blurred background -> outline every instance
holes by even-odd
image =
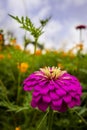
[[[47,125],[48,117],[48,113],[42,112],[36,108],[34,109],[31,107],[32,93],[24,92],[23,87],[23,83],[24,79],[34,72],[46,66],[52,67],[53,66],[58,67],[62,70],[65,70],[71,74],[77,77],[81,84],[83,92],[81,98],[81,106],[69,109],[64,113],[54,112],[54,117],[53,128],[52,130],[87,130],[87,0],[0,0],[0,130],[48,130]],[[23,16],[25,17],[27,16],[31,22],[30,22],[28,27],[31,27],[31,29],[27,31],[20,28],[20,24],[15,20],[10,17],[9,14],[13,16],[18,16],[20,22],[22,16],[22,22],[23,24]],[[45,20],[50,17],[51,17],[44,29],[41,24],[41,20]],[[39,31],[44,31],[43,35],[37,35],[43,33]],[[72,96],[73,100],[77,100]],[[33,24],[31,23],[35,24],[33,26],[29,26]]]
[[[25,34],[26,33],[27,37],[30,37],[30,35],[26,32],[22,29],[20,29],[19,24],[8,15],[9,14],[20,17],[23,16],[28,16],[37,27],[39,26],[39,20],[44,19],[45,19],[50,16],[51,16],[51,20],[48,23],[44,29],[44,34],[40,37],[39,42],[43,44],[44,44],[45,48],[54,49],[65,48],[63,49],[67,50],[79,43],[79,30],[76,30],[76,26],[81,25],[87,25],[87,14],[86,16],[87,8],[87,0],[42,0],[16,0],[18,1],[12,0],[0,0],[0,29],[4,29],[4,33],[11,32],[14,36],[16,39],[18,44],[23,45],[23,38]],[[87,43],[86,45],[87,39],[87,31],[85,28],[82,33],[82,41],[84,45],[85,51],[87,50]],[[29,47],[32,51],[33,46],[29,44]],[[6,43],[7,45],[8,41],[5,35]]]

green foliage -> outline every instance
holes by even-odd
[[[20,19],[18,16],[14,16],[9,14],[9,16],[13,18],[15,20],[21,25],[20,28],[24,28],[22,29],[29,31],[34,38],[34,42],[33,42],[35,45],[34,54],[36,52],[36,48],[38,41],[39,37],[43,34],[43,29],[45,25],[46,27],[46,25],[50,19],[51,17],[48,18],[44,20],[40,20],[40,26],[38,27],[34,27],[36,26],[32,23],[31,19],[26,16],[26,18],[23,17],[23,15]],[[25,45],[26,46],[28,43],[25,44]]]
[[[30,32],[31,32],[31,34],[34,38],[38,38],[43,32],[42,33],[42,28],[40,27],[36,28],[32,22],[31,21],[29,17],[28,19],[27,15],[25,19],[22,15],[21,19],[18,18],[18,16],[14,17],[16,16],[8,15],[10,16],[14,19],[19,23],[22,25],[20,27]]]
[[[66,70],[70,73],[76,76],[80,81],[83,87],[83,94],[81,98],[82,103],[80,107],[76,107],[72,109],[67,111],[66,113],[62,113],[54,112],[53,130],[62,130],[66,129],[71,130],[79,130],[86,129],[87,127],[87,87],[87,54],[83,55],[81,53],[78,57],[77,55],[72,58],[74,59],[71,59],[70,55],[63,56],[61,52],[50,51],[44,54],[40,55],[33,55],[29,53],[26,53],[26,51],[18,50],[11,47],[10,47],[0,52],[0,54],[4,54],[4,58],[0,60],[0,126],[1,130],[9,130],[9,129],[13,130],[18,126],[20,126],[21,130],[43,130],[41,129],[46,130],[47,126],[48,116],[48,110],[46,114],[36,109],[34,109],[30,106],[31,98],[31,93],[24,92],[22,84],[24,79],[30,74],[35,71],[36,71],[40,68],[46,66],[58,66],[58,64],[60,64],[65,68],[62,68]],[[28,70],[24,73],[20,72],[17,65],[22,63],[27,63],[29,66]],[[11,57],[10,59],[6,56],[10,53]]]

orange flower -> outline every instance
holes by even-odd
[[[67,53],[70,58],[72,59],[76,56],[75,55],[72,50],[69,50]]]
[[[0,41],[4,40],[3,39],[3,35],[1,33],[0,35]]]
[[[27,71],[28,67],[29,67],[27,63],[23,62],[20,64],[18,64],[18,68],[21,73],[25,73]]]
[[[21,130],[21,128],[20,127],[16,127],[15,130]]]
[[[66,57],[67,55],[67,53],[62,51],[61,54],[62,57]]]
[[[69,55],[71,59],[75,58],[75,55],[73,53]]]
[[[9,59],[11,59],[12,55],[11,57],[11,54],[8,54],[7,57]]]
[[[78,46],[80,50],[83,50],[83,44],[81,42]]]
[[[42,53],[42,51],[40,50],[36,50],[35,54],[37,55],[41,55]]]
[[[58,63],[58,67],[61,69],[65,68],[64,67],[61,63]]]
[[[2,50],[2,46],[0,46],[0,52]]]
[[[4,55],[2,54],[0,54],[0,59],[4,59]]]
[[[21,49],[20,45],[17,44],[13,47],[16,49],[21,50]]]
[[[10,42],[11,45],[15,45],[16,43],[16,39],[11,39]]]

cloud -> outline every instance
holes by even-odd
[[[0,9],[0,22],[1,24],[4,20],[6,16],[5,11],[4,9]]]
[[[62,27],[61,23],[57,22],[59,21],[54,20],[50,20],[50,22],[48,22],[48,24],[45,30],[46,30],[46,34],[47,32],[51,38],[54,34],[55,37],[55,34],[59,33],[61,31]]]
[[[7,4],[8,8],[6,9],[8,9],[8,13],[15,15],[16,15],[20,16],[25,15],[25,11],[23,1],[21,0],[19,0],[15,2],[15,0],[7,0]]]
[[[74,5],[79,6],[81,6],[85,4],[86,2],[87,4],[87,0],[72,0],[72,3],[74,3]]]
[[[31,7],[33,10],[33,7],[37,7],[41,6],[42,2],[42,0],[23,0],[21,1],[25,1],[26,5],[28,5],[30,9]]]
[[[40,41],[40,42],[44,43],[43,42],[45,43],[45,47],[46,47],[49,48],[47,47],[51,48],[55,48],[55,45],[58,44],[59,38],[59,34],[62,29],[62,26],[60,22],[59,24],[59,22],[54,20],[50,20],[50,22],[48,22],[48,23],[44,30],[44,34],[41,36]]]
[[[0,1],[0,24],[2,24],[6,16],[6,10],[5,12],[3,1]]]
[[[46,8],[41,8],[41,10],[36,13],[38,14],[33,17],[33,14],[31,18],[31,20],[36,24],[34,25],[39,26],[40,22],[40,20],[43,20],[49,17],[50,15],[49,11],[50,13],[50,7],[48,6],[44,7]]]
[[[59,10],[67,10],[70,6],[70,8],[76,6],[77,7],[85,5],[87,2],[87,0],[62,0],[64,1],[58,0],[60,1],[56,0],[55,0],[56,4],[55,3],[55,8]]]
[[[16,0],[18,1],[12,0],[6,0],[6,4],[4,0],[0,0],[0,26],[4,29],[13,31],[15,35],[18,39],[18,41],[22,43],[22,36],[24,35],[24,31],[18,27],[21,26],[14,20],[8,16],[8,13],[14,15],[23,16],[27,15],[35,24],[38,28],[39,24],[39,20],[42,19],[44,19],[52,15],[53,15],[51,19],[48,23],[44,30],[45,31],[43,35],[39,38],[40,42],[45,43],[45,47],[50,48],[56,48],[57,49],[61,44],[62,43],[67,43],[65,48],[69,48],[79,41],[79,30],[78,32],[75,28],[76,25],[83,24],[87,24],[86,22],[87,22],[86,12],[87,12],[86,6],[87,4],[87,0]],[[83,36],[84,44],[85,44],[87,33],[86,35],[84,30],[83,32]]]

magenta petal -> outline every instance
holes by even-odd
[[[56,81],[52,81],[55,89],[59,89],[60,87],[57,82],[57,79]]]
[[[50,96],[52,100],[56,100],[60,98],[59,97],[55,92],[50,92]]]
[[[77,85],[72,85],[72,89],[74,92],[78,91],[78,87],[75,86]]]
[[[58,79],[54,82],[58,85],[56,88],[61,88],[62,85],[63,87],[63,82],[60,82],[62,81]]]
[[[79,94],[78,96],[77,94],[74,98],[75,100],[79,100],[80,98]]]
[[[38,96],[34,98],[35,102],[39,102],[39,101],[41,98],[41,96]]]
[[[38,104],[38,108],[43,111],[47,111],[45,110],[47,109],[49,104],[46,103],[42,101],[41,100]]]
[[[77,94],[82,95],[82,90],[80,88],[77,92]]]
[[[50,103],[51,101],[51,97],[50,99],[49,95],[45,95],[47,96],[43,96],[43,101],[47,103]]]
[[[62,104],[62,99],[58,99],[60,100],[54,101],[52,102],[54,106],[61,106]]]
[[[62,96],[66,95],[66,92],[62,89],[58,89],[57,91],[56,89],[56,94],[60,95],[58,96]]]
[[[77,94],[74,99],[76,107],[77,106],[79,106],[81,104],[80,99],[80,98]]]
[[[34,97],[36,97],[40,95],[41,94],[37,91],[34,91],[33,94]]]
[[[34,88],[30,87],[29,87],[25,85],[23,89],[25,90],[23,91],[30,91]]]
[[[81,104],[80,99],[78,100],[73,99],[69,104],[68,102],[68,106],[71,108],[73,108],[75,106],[79,106]]]
[[[42,95],[46,95],[48,93],[49,89],[48,87],[43,87],[45,88],[42,88],[40,92]]]
[[[67,96],[63,96],[65,97],[63,98],[66,103],[72,102],[71,101],[71,96],[69,95],[65,95]]]
[[[71,91],[70,94],[73,98],[74,97],[76,96],[76,92]]]
[[[43,81],[43,80],[38,83],[38,84],[43,87],[43,86],[47,86],[48,83],[47,80]]]
[[[53,84],[49,84],[47,87],[49,88],[49,90],[53,91],[55,88]]]
[[[63,102],[60,110],[58,111],[62,112],[65,112],[67,109],[67,104]]]
[[[34,109],[37,105],[38,104],[34,101],[36,100],[32,100],[31,103],[31,105]]]
[[[75,105],[75,101],[73,99],[69,104],[68,102],[68,106],[69,108],[73,108]]]
[[[60,106],[56,106],[52,104],[51,107],[51,109],[58,111],[59,111],[61,107]]]
[[[70,90],[69,86],[67,85],[63,85],[62,88],[63,89],[67,92],[71,91]]]
[[[76,106],[80,106],[81,104],[81,103],[80,99],[78,99],[75,104]]]
[[[34,90],[35,91],[40,91],[41,89],[42,88],[38,85],[35,85]]]

